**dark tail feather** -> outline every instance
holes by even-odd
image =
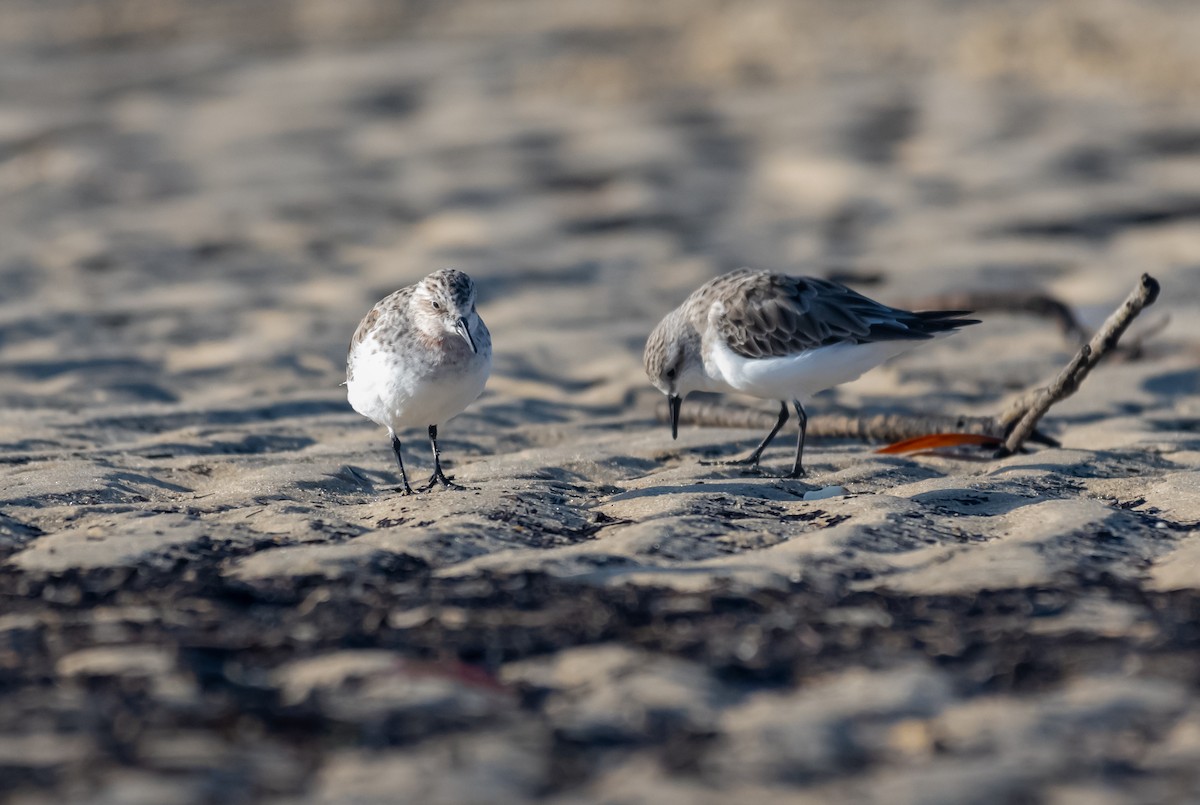
[[[959,317],[969,315],[974,312],[971,310],[938,310],[934,311],[921,311],[913,312],[912,315],[922,319],[942,319]]]
[[[913,313],[917,320],[914,324],[914,329],[929,335],[955,330],[962,327],[981,323],[982,320],[961,318],[974,312],[967,310],[940,310],[938,311],[922,311]]]
[[[874,341],[897,340],[923,340],[932,338],[941,333],[954,331],[961,327],[981,323],[980,320],[956,318],[973,312],[959,310],[912,312],[896,310],[891,320],[873,323],[870,328],[867,340]]]

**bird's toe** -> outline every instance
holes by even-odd
[[[758,465],[758,457],[744,457],[733,459],[702,459],[699,463],[704,466],[737,466],[757,469]]]
[[[426,484],[420,488],[419,492],[428,492],[439,486],[443,489],[458,490],[465,490],[469,488],[452,482],[454,477],[443,474],[435,473]]]

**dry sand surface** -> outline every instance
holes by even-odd
[[[255,2],[12,2],[0,7],[0,792],[14,803],[750,802],[1051,803],[1187,802],[1200,795],[1200,396],[1200,7],[1190,2],[919,3]],[[698,463],[750,447],[761,433],[687,427],[673,443],[641,368],[641,345],[654,322],[702,281],[739,265],[821,274],[851,270],[878,280],[859,289],[894,303],[945,291],[1040,289],[1066,299],[1093,328],[1145,271],[1165,289],[1129,335],[1171,317],[1136,360],[1103,364],[1046,422],[1063,446],[992,461],[880,456],[858,442],[810,442],[809,479],[788,482]],[[401,498],[385,434],[348,408],[342,387],[345,347],[360,316],[383,294],[450,264],[472,273],[496,348],[496,370],[484,398],[442,431],[452,473],[476,491]],[[1074,349],[1047,320],[990,312],[984,322],[818,398],[812,411],[994,413],[1015,393],[1052,375]],[[406,439],[414,480],[430,468],[423,433]],[[771,473],[790,466],[788,432],[764,462]]]

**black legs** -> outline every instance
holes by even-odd
[[[409,484],[404,467],[401,450],[401,444],[394,432],[391,437],[392,446],[399,468],[402,481],[401,495],[412,495],[413,491]]]
[[[449,478],[445,475],[441,467],[440,460],[440,451],[437,441],[437,425],[430,425],[428,431],[434,459],[434,471],[429,481],[425,486],[421,488],[421,491],[428,491],[436,484],[440,484],[445,488],[451,488],[462,489],[463,487],[453,484]]]
[[[778,419],[772,429],[755,449],[748,456],[738,459],[707,461],[700,462],[706,465],[739,465],[757,467],[762,454],[789,419],[787,402],[781,401]],[[796,478],[803,477],[805,472],[802,466],[803,447],[805,442],[808,418],[803,406],[798,400],[793,400],[792,403],[799,421],[799,431],[793,468],[789,474],[783,477]]]
[[[702,464],[717,465],[745,465],[756,467],[764,450],[773,440],[779,431],[788,420],[789,416],[786,403],[781,402],[779,416],[773,428],[754,450],[747,456],[743,458],[701,462]]]
[[[786,477],[793,478],[803,477],[805,473],[802,466],[802,459],[803,451],[806,435],[808,417],[802,405],[798,400],[794,400],[793,403],[799,422],[799,429],[794,464],[792,470]]]
[[[430,425],[428,431],[434,459],[434,471],[428,483],[418,490],[422,492],[432,489],[435,484],[439,484],[445,488],[462,489],[465,488],[453,483],[444,473],[440,461],[440,451],[437,441],[437,426]],[[414,491],[409,484],[404,466],[401,451],[401,443],[398,437],[393,433],[391,437],[392,446],[400,472],[402,484],[401,495],[412,495]]]
[[[778,418],[772,429],[767,435],[747,458],[751,461],[747,463],[757,464],[762,453],[773,440],[780,430],[786,423],[789,419],[789,415],[786,404],[781,402],[780,410]]]

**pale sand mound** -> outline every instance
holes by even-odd
[[[1200,11],[1173,3],[881,4],[849,13],[838,3],[501,4],[285,3],[251,13],[218,1],[198,20],[181,4],[10,4],[0,17],[0,391],[0,794],[21,802],[695,802],[1182,802],[1200,761],[1200,700],[1194,692],[1200,597],[1200,368],[1200,120],[1194,110]],[[1104,365],[1046,422],[1064,444],[997,462],[875,456],[865,444],[812,442],[803,483],[702,466],[698,459],[748,449],[761,433],[685,428],[676,443],[652,415],[658,397],[641,374],[641,343],[658,318],[703,280],[739,265],[819,273],[848,268],[883,278],[864,292],[892,301],[952,290],[1042,288],[1072,302],[1090,327],[1147,271],[1165,290],[1137,326],[1172,317],[1138,361]],[[401,498],[385,435],[349,409],[340,386],[346,341],[375,299],[446,264],[471,272],[496,346],[496,374],[483,398],[442,433],[450,471],[474,491]],[[983,325],[919,350],[818,401],[813,409],[988,413],[1058,368],[1072,349],[1048,321],[989,313]],[[413,481],[429,471],[423,433],[405,438]],[[791,431],[766,456],[770,473],[790,467]]]

